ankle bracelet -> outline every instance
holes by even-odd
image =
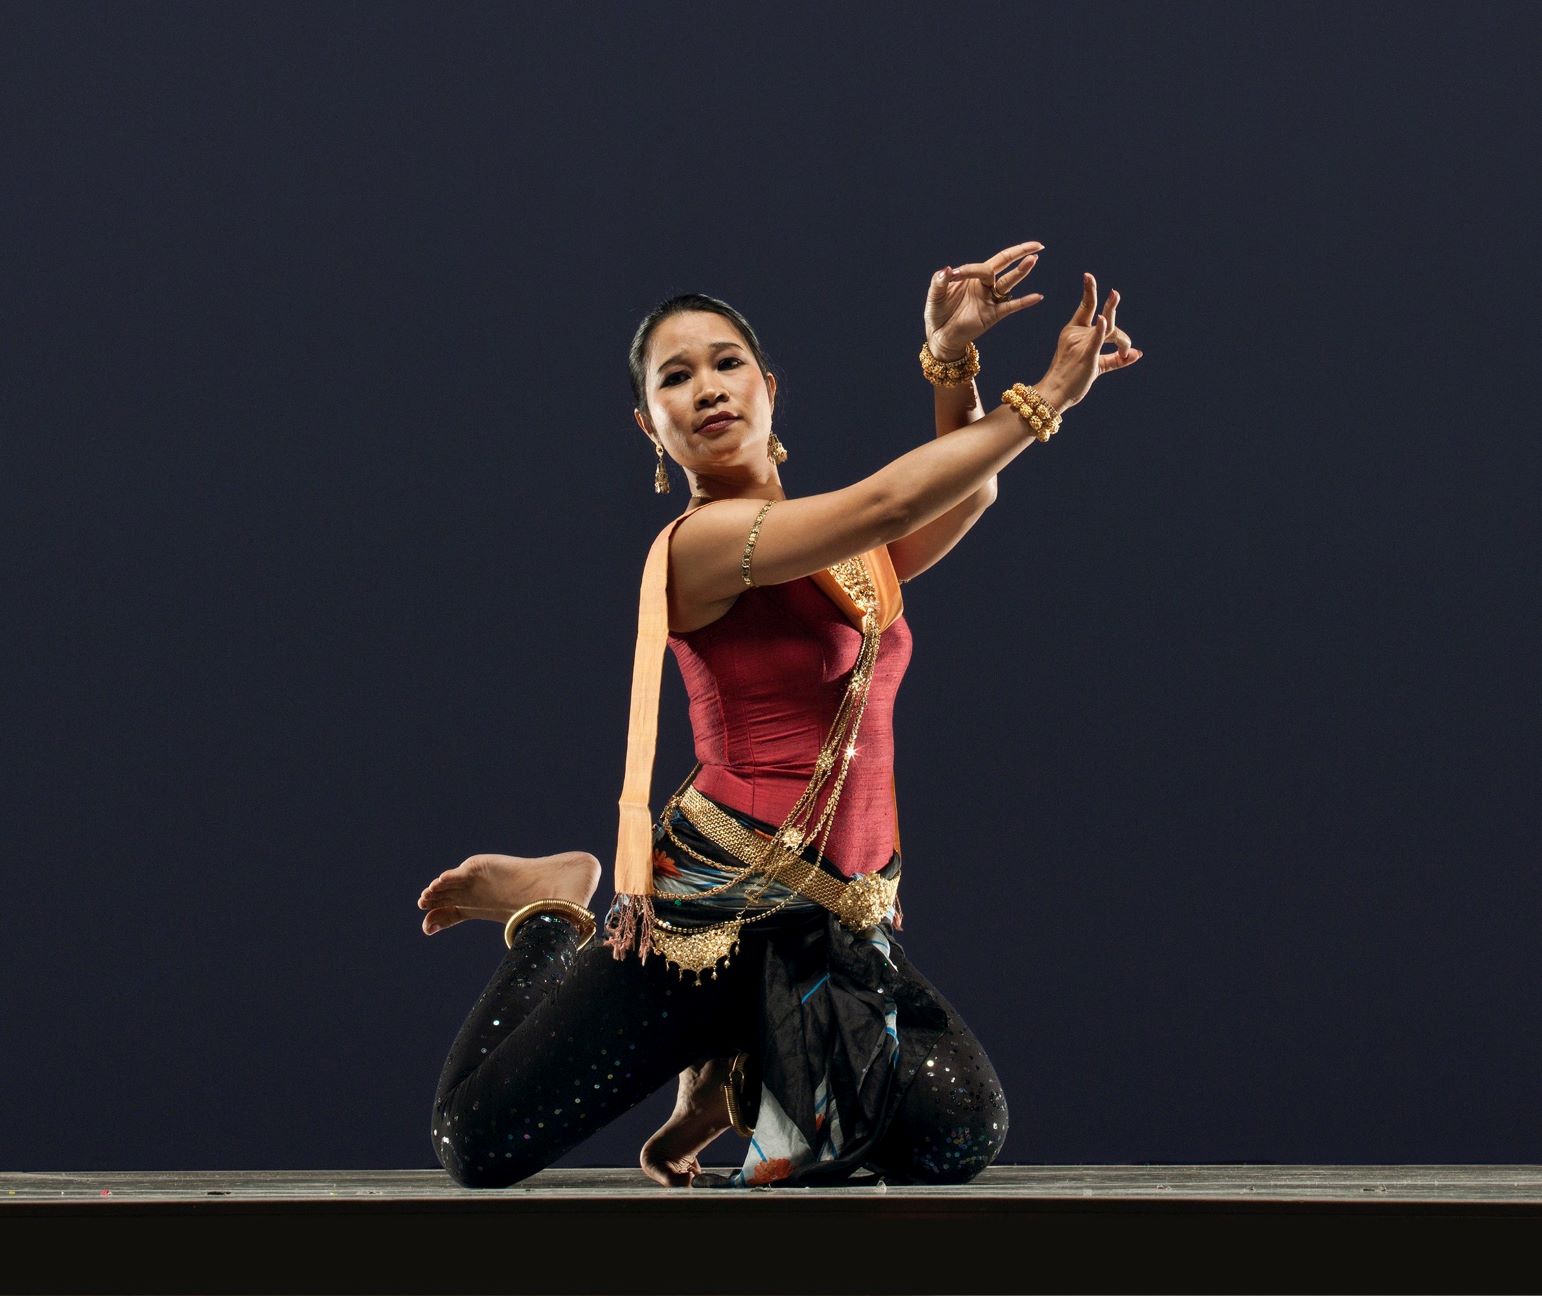
[[[597,924],[594,915],[585,907],[569,900],[552,897],[536,900],[515,911],[506,923],[504,932],[506,947],[511,948],[515,932],[522,922],[536,912],[553,912],[570,919],[578,929],[581,937],[578,948],[582,949],[594,936]]]

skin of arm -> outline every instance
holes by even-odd
[[[889,543],[888,550],[897,575],[902,580],[908,580],[932,566],[950,551],[973,526],[997,495],[997,479],[994,473],[980,488],[947,511],[908,535]],[[966,426],[984,415],[975,382],[954,387],[934,386],[936,434],[939,438]]]
[[[742,571],[728,563],[753,515],[762,531],[756,561],[761,584],[778,584],[818,571],[845,555],[906,541],[919,547],[918,533],[990,487],[992,477],[1030,445],[1048,439],[1047,431],[1034,432],[1006,402],[975,417],[977,394],[972,386],[960,399],[953,416],[961,425],[903,454],[849,487],[787,502],[767,518],[755,495],[724,496],[708,518],[676,539],[670,559],[680,606],[709,611],[740,596]],[[1082,400],[1098,375],[1140,359],[1140,354],[1113,324],[1118,295],[1112,292],[1101,314],[1096,309],[1096,281],[1084,272],[1082,302],[1060,333],[1049,371],[1034,385],[1051,408],[1062,415]],[[895,565],[903,580],[944,554],[982,511],[972,506],[972,514],[934,545],[913,548],[910,562]],[[939,360],[952,357],[956,348],[930,328],[928,347]],[[1123,346],[1119,356],[1103,356],[1100,349],[1111,335]],[[712,615],[690,620],[690,626],[709,623]],[[972,267],[960,267],[959,277],[972,277]],[[937,272],[933,287],[942,285],[944,271]]]
[[[923,317],[932,354],[938,361],[955,361],[964,355],[969,338],[978,336],[1001,317],[1042,301],[1042,293],[1011,300],[1010,295],[1033,268],[1044,245],[1034,240],[1004,249],[983,263],[945,268],[934,275]],[[1098,374],[1127,366],[1140,358],[1141,352],[1131,346],[1128,334],[1116,328],[1114,313],[1119,294],[1111,293],[1102,313],[1096,316],[1096,281],[1084,272],[1082,302],[1057,341],[1056,362],[1037,389],[1060,412],[1079,401]],[[888,544],[889,552],[899,578],[906,580],[935,563],[956,544],[997,497],[996,477],[993,473],[978,488],[942,513]],[[964,386],[934,388],[938,439],[987,417],[974,383]],[[1100,355],[1103,342],[1112,340],[1119,349],[1118,357]],[[981,284],[991,284],[990,302],[981,297]],[[1071,374],[1077,375],[1074,382],[1055,382]]]

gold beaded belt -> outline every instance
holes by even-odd
[[[843,883],[779,843],[772,847],[769,859],[757,870],[780,884],[816,902],[835,913],[843,926],[859,932],[881,921],[894,902],[900,880],[883,878],[874,873],[865,873]],[[744,866],[752,865],[764,855],[769,836],[739,822],[691,786],[663,808],[667,817],[676,805],[699,832]]]

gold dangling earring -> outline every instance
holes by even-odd
[[[786,461],[789,454],[773,430],[769,436],[768,443],[767,456],[774,464],[780,464]]]
[[[654,486],[655,492],[661,494],[670,492],[671,484],[666,471],[664,461],[664,452],[660,443],[654,442],[658,458],[654,480]]]

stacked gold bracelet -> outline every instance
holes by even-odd
[[[1001,400],[1009,405],[1033,428],[1037,441],[1044,442],[1060,429],[1061,415],[1035,388],[1022,383],[1017,383],[1002,393]]]
[[[935,386],[948,387],[960,386],[973,381],[980,371],[979,353],[974,343],[970,341],[963,356],[953,361],[940,361],[933,356],[928,345],[924,343],[919,355],[924,376]]]

